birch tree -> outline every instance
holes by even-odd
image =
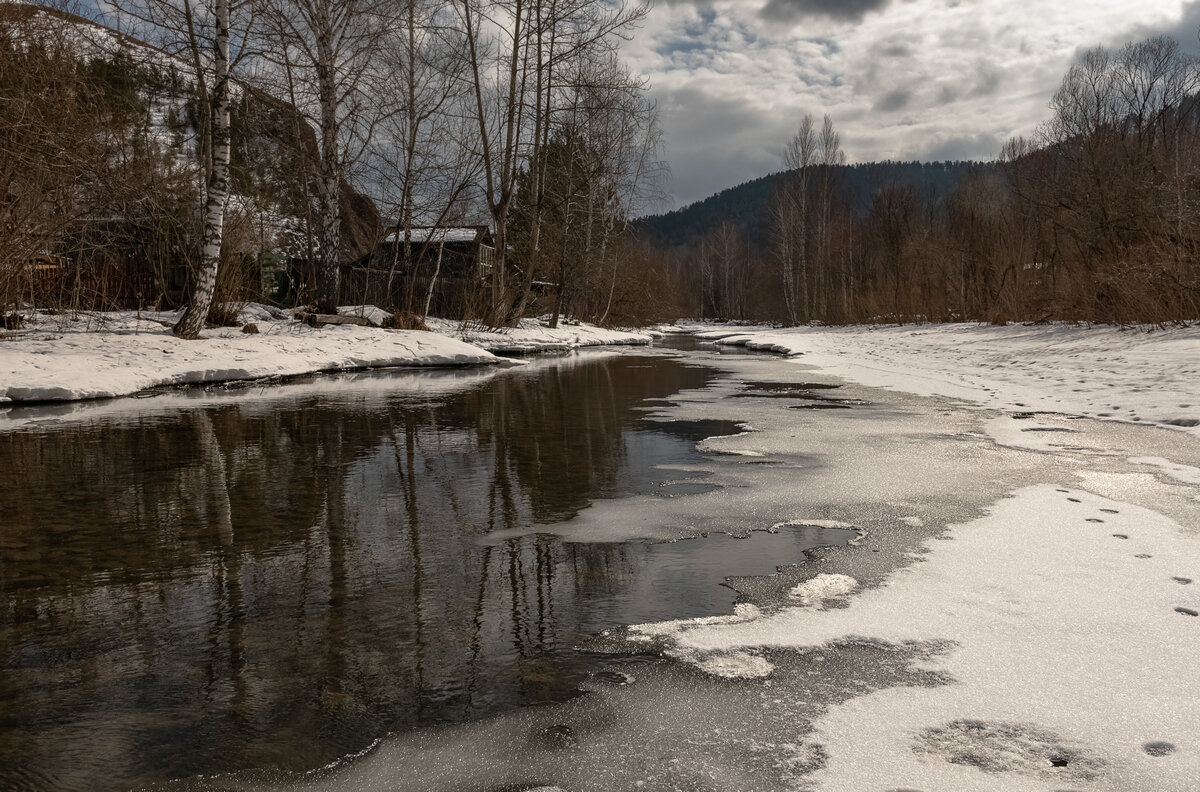
[[[198,338],[206,323],[214,295],[220,262],[229,189],[230,147],[230,107],[234,73],[251,51],[248,45],[256,28],[255,6],[248,0],[115,0],[114,6],[119,26],[122,13],[133,34],[162,48],[170,57],[178,59],[190,68],[194,90],[201,113],[195,147],[200,164],[199,175],[203,182],[202,239],[199,265],[195,272],[188,306],[172,330],[176,336],[189,339]]]

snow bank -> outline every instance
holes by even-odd
[[[1162,329],[1066,326],[994,326],[950,324],[894,327],[791,328],[784,329],[700,328],[695,335],[719,344],[739,345],[802,356],[802,362],[868,386],[965,399],[987,407],[1024,412],[1046,411],[1133,422],[1147,422],[1180,427],[1200,436],[1200,326]]]
[[[651,335],[585,325],[563,325],[551,331],[536,320],[523,320],[519,327],[500,331],[464,331],[458,321],[430,319],[430,332],[393,330],[349,325],[312,328],[294,321],[290,312],[252,303],[242,308],[240,320],[254,324],[259,333],[249,335],[236,328],[209,328],[198,341],[183,341],[171,335],[170,326],[179,318],[176,312],[153,313],[117,312],[80,314],[73,317],[33,315],[23,331],[0,335],[0,403],[85,400],[128,395],[156,387],[292,376],[309,373],[412,366],[459,366],[499,362],[492,352],[527,353],[603,345],[645,345],[651,342]],[[391,316],[373,305],[339,307],[340,314],[365,318],[378,326]]]
[[[370,305],[356,305],[352,306],[342,306],[338,308],[338,313],[342,315],[364,318],[376,327],[382,326],[391,319],[392,314],[376,306]]]
[[[1086,780],[1088,790],[1191,789],[1200,775],[1200,687],[1193,672],[1200,624],[1200,538],[1158,513],[1082,492],[1037,485],[993,505],[990,516],[954,527],[924,562],[901,569],[884,586],[858,593],[844,609],[790,607],[773,614],[663,623],[633,630],[667,641],[668,653],[711,673],[745,676],[747,661],[766,649],[804,651],[860,641],[944,647],[923,662],[945,682],[931,687],[894,687],[847,700],[818,720],[813,738],[828,752],[829,764],[810,779],[815,788],[832,791],[873,789],[1040,790],[1075,788]],[[849,589],[850,583],[817,578],[815,588]]]
[[[72,321],[59,317],[39,317],[29,329],[0,340],[0,402],[81,400],[128,395],[154,387],[292,376],[306,373],[400,366],[458,366],[498,362],[491,353],[448,336],[428,332],[384,330],[351,325],[310,328],[264,306],[249,306],[245,315],[253,320],[260,333],[249,335],[235,328],[207,329],[200,340],[186,341],[175,338],[167,326],[177,315],[124,312],[81,316]]]
[[[461,322],[441,319],[428,319],[425,324],[433,331],[455,337],[465,342],[498,354],[524,354],[552,351],[562,351],[583,347],[607,345],[648,345],[653,339],[655,333],[607,329],[583,323],[577,324],[562,324],[553,329],[546,327],[538,319],[523,319],[517,327],[500,329],[464,328]]]

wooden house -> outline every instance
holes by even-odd
[[[393,227],[370,257],[373,267],[396,268],[404,271],[432,273],[435,268],[439,270],[439,276],[453,279],[483,277],[490,275],[495,253],[495,245],[489,228],[485,225],[465,226],[413,227],[405,234],[403,229]],[[406,253],[406,236],[408,249]],[[441,260],[438,268],[439,255]]]
[[[412,227],[405,234],[404,229],[393,226],[374,251],[347,266],[342,272],[342,302],[367,303],[416,311],[423,310],[425,299],[432,287],[431,314],[456,318],[468,310],[471,302],[490,279],[495,258],[495,244],[488,225],[463,226]]]

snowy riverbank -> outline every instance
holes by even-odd
[[[464,328],[459,321],[440,319],[429,319],[426,323],[430,330],[453,337],[496,354],[525,354],[552,351],[563,351],[583,347],[610,345],[648,345],[652,339],[652,333],[610,329],[582,323],[574,324],[561,323],[558,327],[553,329],[546,327],[537,319],[523,319],[517,327],[498,330],[479,328]]]
[[[581,325],[547,329],[532,319],[505,333],[464,332],[456,322],[432,320],[431,332],[392,330],[353,325],[313,328],[294,320],[290,314],[251,304],[242,311],[241,321],[253,324],[258,332],[250,335],[237,328],[209,328],[198,341],[177,340],[168,328],[178,314],[119,312],[65,316],[35,316],[19,331],[0,336],[0,403],[83,400],[131,395],[152,388],[295,376],[308,373],[390,367],[479,365],[500,362],[493,352],[554,351],[601,344],[646,344],[650,336]],[[369,308],[343,310],[378,320],[383,312]]]
[[[801,362],[867,386],[963,399],[987,407],[1009,411],[1050,412],[1183,427],[1200,436],[1200,326],[1159,329],[1067,325],[995,326],[969,324],[909,326],[802,327],[782,329],[696,326],[697,337],[723,344],[801,355]]]

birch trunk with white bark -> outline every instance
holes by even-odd
[[[210,96],[211,102],[210,140],[211,166],[206,186],[203,238],[200,266],[188,306],[173,329],[174,336],[187,339],[198,338],[206,323],[214,296],[222,246],[225,209],[229,191],[230,137],[229,66],[230,0],[216,0],[214,10],[215,24],[212,91]]]

